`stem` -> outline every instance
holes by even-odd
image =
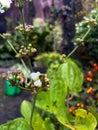
[[[7,41],[8,43],[12,49],[17,55],[18,53],[14,47],[8,39]]]
[[[18,54],[18,53],[12,44],[9,40],[6,40],[7,42],[15,53]],[[20,58],[21,62],[22,63],[24,67],[27,71],[28,73],[28,70],[25,64],[25,63],[22,58]],[[1,37],[5,39],[5,38],[1,33],[0,35]]]
[[[24,90],[31,91],[31,89],[25,88],[17,85],[16,87],[17,87]]]
[[[82,38],[82,40],[84,40],[91,30],[91,28],[89,28]]]
[[[24,17],[23,8],[20,8],[20,10],[22,21],[23,27],[25,32],[25,21]]]
[[[79,45],[78,45],[65,57],[68,58],[69,57],[78,49]],[[87,36],[91,30],[93,28],[89,28],[82,38],[83,41]],[[98,15],[97,13],[95,20],[97,19]]]
[[[28,63],[31,71],[32,73],[32,65],[30,59],[31,58],[28,58]]]
[[[15,53],[18,54],[18,53],[14,47],[8,39],[7,41],[8,43]],[[21,61],[25,69],[28,71],[28,70],[22,58],[20,58]]]
[[[20,12],[22,20],[22,24],[24,29],[24,36],[26,44],[27,44],[27,37],[26,32],[25,21],[24,17],[23,8],[20,8]]]
[[[24,67],[27,71],[28,75],[29,73],[25,63],[22,58],[20,59]]]
[[[78,45],[65,57],[67,58],[71,56],[78,48],[79,46]]]
[[[37,97],[36,93],[33,98],[33,106],[31,112],[30,122],[30,126],[31,130],[35,130],[34,129],[32,125],[32,123],[34,112],[36,100],[36,95]]]

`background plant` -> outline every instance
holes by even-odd
[[[91,113],[94,113],[81,108],[77,109],[71,113],[70,114],[69,107],[69,101],[70,95],[80,96],[79,95],[79,93],[82,89],[83,75],[81,71],[77,65],[73,60],[69,58],[82,43],[91,30],[90,28],[83,36],[82,38],[78,38],[76,41],[78,42],[77,46],[66,56],[62,56],[61,60],[62,62],[58,64],[59,65],[54,68],[50,68],[51,74],[48,70],[48,78],[46,74],[40,74],[39,72],[35,73],[34,72],[32,73],[28,82],[27,81],[24,87],[23,84],[24,80],[25,82],[25,78],[22,72],[20,71],[16,71],[9,73],[8,74],[6,78],[13,84],[18,86],[19,87],[29,91],[33,94],[33,104],[32,106],[30,102],[24,101],[21,107],[21,112],[24,118],[19,118],[6,124],[0,126],[2,130],[3,129],[23,129],[38,130],[39,128],[43,130],[48,130],[46,129],[53,130],[58,130],[58,129],[62,130],[67,129],[76,130],[93,130],[96,128],[97,124],[97,118]],[[32,47],[33,46],[29,43],[27,47],[28,40],[26,36],[25,38],[27,40],[26,42],[26,46],[29,50],[26,56],[31,56],[31,53],[29,53]],[[24,23],[22,27],[23,29],[23,33],[25,37],[26,35],[26,27]],[[10,42],[11,41],[7,41],[12,48],[16,53],[17,55],[17,52],[13,46]],[[24,53],[21,53],[21,56],[18,58],[21,58],[22,63],[24,63],[22,57],[23,59]]]
[[[85,16],[84,19],[85,20],[83,20],[77,24],[76,25],[76,31],[75,38],[82,37],[85,32],[91,27],[92,28],[92,32],[91,30],[85,39],[84,43],[84,47],[86,51],[81,53],[81,55],[88,55],[88,57],[92,60],[98,61],[97,60],[98,50],[97,41],[97,37],[98,33],[97,35],[98,29],[98,24],[97,26],[98,19],[97,17],[96,21],[95,25],[96,23],[95,27],[93,24],[92,26],[90,21],[91,19],[93,23],[94,18],[95,19],[98,12],[98,10],[92,10],[89,15]]]

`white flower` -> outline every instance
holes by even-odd
[[[73,43],[75,47],[77,44],[76,42]]]
[[[84,16],[83,18],[84,20],[88,20],[88,17]]]
[[[1,3],[3,7],[8,7],[9,9],[11,2],[12,4],[11,0],[0,0],[0,4]]]
[[[82,26],[84,24],[81,22],[80,21],[79,26]]]
[[[94,10],[91,10],[91,13],[96,13],[98,11]]]
[[[31,77],[34,81],[39,79],[39,76],[42,74],[40,72],[36,72],[36,74],[34,71],[32,74],[31,72]]]
[[[10,4],[12,3],[11,0],[0,0],[0,13],[4,13],[6,9],[10,8]]]
[[[4,9],[0,8],[0,13],[4,13],[6,11]]]
[[[42,85],[42,83],[40,79],[38,81],[37,79],[34,83],[34,86],[39,87],[43,86]]]
[[[87,25],[87,28],[90,28],[90,25]]]

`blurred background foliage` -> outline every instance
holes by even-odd
[[[96,26],[92,27],[91,31],[90,32],[85,39],[84,44],[84,49],[85,47],[84,51],[81,52],[81,55],[85,56],[89,56],[87,57],[91,60],[94,60],[96,62],[98,59],[97,55],[98,57],[98,23]],[[90,27],[90,23],[89,25],[88,22],[90,19],[95,19],[98,13],[98,10],[94,10],[95,9],[91,10],[91,11],[88,15],[84,17],[82,21],[76,24],[75,29],[76,27],[75,39],[80,37],[81,38],[86,32]],[[97,19],[97,24],[98,22],[98,17]]]
[[[64,36],[62,28],[63,23],[61,25],[56,22],[55,21],[54,25],[50,24],[48,20],[45,24],[39,24],[38,27],[33,23],[32,24],[32,19],[34,20],[36,15],[36,11],[33,2],[29,2],[26,6],[25,9],[26,14],[25,14],[27,18],[25,19],[28,24],[31,23],[31,25],[35,26],[30,33],[28,37],[28,43],[32,43],[35,48],[38,48],[38,54],[47,51],[47,52],[52,51],[60,51],[60,53],[62,49],[61,44]],[[82,35],[82,33],[86,33],[85,32],[88,28],[86,27],[85,20],[82,18],[85,16],[90,17],[94,17],[92,16],[87,16],[90,12],[92,10],[96,9],[98,4],[98,0],[74,0],[74,20],[77,25],[75,28],[75,38]],[[9,9],[6,13],[6,22],[7,32],[11,33],[11,35],[9,38],[9,39],[13,44],[17,51],[18,49],[19,51],[20,46],[25,44],[25,40],[23,37],[23,33],[19,30],[13,30],[13,28],[19,25],[21,20],[20,16],[19,15],[19,11],[12,5],[11,9]],[[83,50],[82,56],[85,54],[88,58],[90,55],[92,60],[92,58],[96,58],[98,51],[97,53],[98,48],[96,42],[97,44],[97,32],[98,28],[94,28],[91,33],[90,33],[86,39],[85,43],[85,47],[82,47],[81,50]],[[7,59],[11,61],[16,60],[14,56],[15,56],[15,54],[6,42],[2,39],[1,41],[0,39],[0,66],[8,65],[4,63]],[[88,48],[90,49],[89,54],[86,53],[85,49],[89,49]],[[83,30],[81,31],[79,31],[79,29],[77,33],[77,26],[79,28]],[[8,13],[12,17],[7,17]],[[9,13],[12,10],[15,10],[15,12],[13,12]],[[84,25],[80,26],[82,22],[83,24]],[[12,19],[13,15],[15,19]],[[15,17],[14,14],[14,13],[16,14]],[[29,14],[28,17],[27,16],[27,14]],[[17,13],[15,13],[16,11]],[[61,21],[63,22],[65,21]],[[80,23],[78,24],[76,23]],[[79,51],[78,53],[80,53]],[[31,13],[32,12],[34,13]],[[5,14],[4,15],[5,17]],[[60,19],[59,20],[60,22]]]
[[[85,16],[93,9],[97,8],[98,2],[98,0],[93,0],[95,1],[91,0],[74,0],[75,4],[75,22],[78,22],[82,20],[84,16]]]

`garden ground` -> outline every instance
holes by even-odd
[[[17,117],[20,117],[21,116],[20,111],[20,106],[22,101],[26,99],[29,100],[31,100],[31,96],[29,92],[24,91],[23,90],[21,94],[17,96],[14,96],[10,97],[12,96],[7,96],[5,93],[5,83],[3,79],[2,81],[1,74],[2,72],[6,72],[7,70],[8,69],[0,68],[0,124],[4,123]]]

